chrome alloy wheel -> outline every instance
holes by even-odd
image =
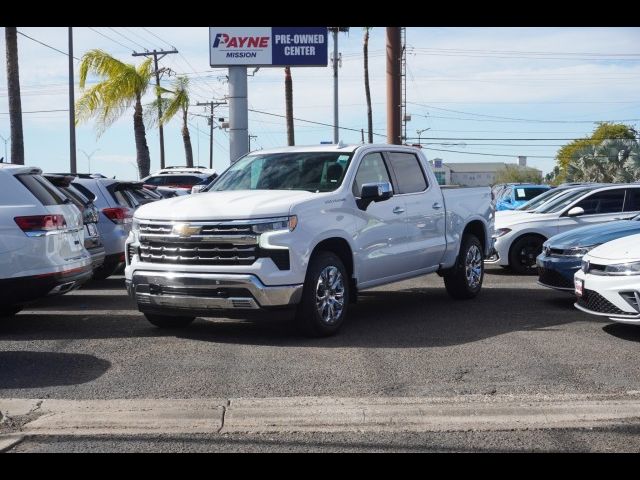
[[[316,292],[316,307],[319,315],[323,322],[330,325],[335,323],[341,316],[344,306],[344,297],[345,289],[343,277],[339,269],[334,266],[327,266],[322,270],[317,281]]]
[[[482,256],[480,249],[477,245],[472,245],[467,252],[465,260],[465,272],[468,286],[473,289],[477,288],[479,285],[481,280],[483,263]]]

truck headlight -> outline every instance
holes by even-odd
[[[494,238],[498,238],[505,235],[510,232],[511,232],[511,229],[507,228],[499,228],[501,229],[496,229],[494,234],[493,236]]]
[[[292,216],[272,218],[262,220],[252,225],[253,232],[259,234],[269,232],[285,230],[293,231],[296,227],[298,222],[297,216],[293,215]]]
[[[640,275],[640,261],[636,261],[638,262],[633,262],[620,264],[608,265],[606,266],[604,271],[606,275],[620,276],[633,275]]]

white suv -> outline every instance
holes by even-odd
[[[91,256],[84,247],[83,219],[80,211],[55,187],[43,177],[40,169],[18,165],[0,164],[0,316],[9,316],[19,312],[24,304],[45,296],[65,293],[76,288],[89,279],[92,274]]]

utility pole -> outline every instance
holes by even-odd
[[[68,27],[68,59],[69,81],[69,113],[70,135],[70,173],[77,173],[76,152],[75,114],[74,87],[73,42],[73,36],[72,27]]]
[[[400,72],[401,54],[401,36],[400,27],[386,27],[386,55],[387,91],[387,142],[390,144],[401,144],[401,82]]]
[[[334,48],[332,62],[333,69],[334,91],[334,144],[339,144],[339,126],[338,103],[338,69],[339,65],[338,40],[338,32],[348,32],[349,27],[328,27],[328,29],[333,35],[333,44]]]
[[[179,52],[175,49],[168,51],[162,50],[160,51],[154,50],[150,52],[140,53],[134,52],[131,56],[153,56],[154,62],[156,82],[156,86],[160,87],[160,71],[158,67],[158,61],[168,54],[176,54]],[[159,120],[160,155],[160,168],[164,169],[165,167],[164,140],[163,127]],[[158,108],[158,121],[162,116],[162,110],[160,102],[161,96],[160,92],[157,90]]]
[[[91,158],[96,152],[100,150],[99,148],[91,152],[91,154],[87,154],[87,152],[83,150],[81,150],[87,158],[88,162],[88,173],[91,173]],[[77,172],[73,172],[71,173],[75,173]]]
[[[209,168],[213,170],[213,136],[214,124],[213,120],[214,116],[214,108],[221,105],[226,105],[226,102],[216,102],[210,101],[212,102],[197,102],[195,106],[210,106],[210,115],[208,120],[210,127],[210,147],[209,164]]]

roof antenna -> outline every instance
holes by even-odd
[[[343,142],[342,139],[340,139],[337,145],[337,148],[343,148],[346,146]]]

